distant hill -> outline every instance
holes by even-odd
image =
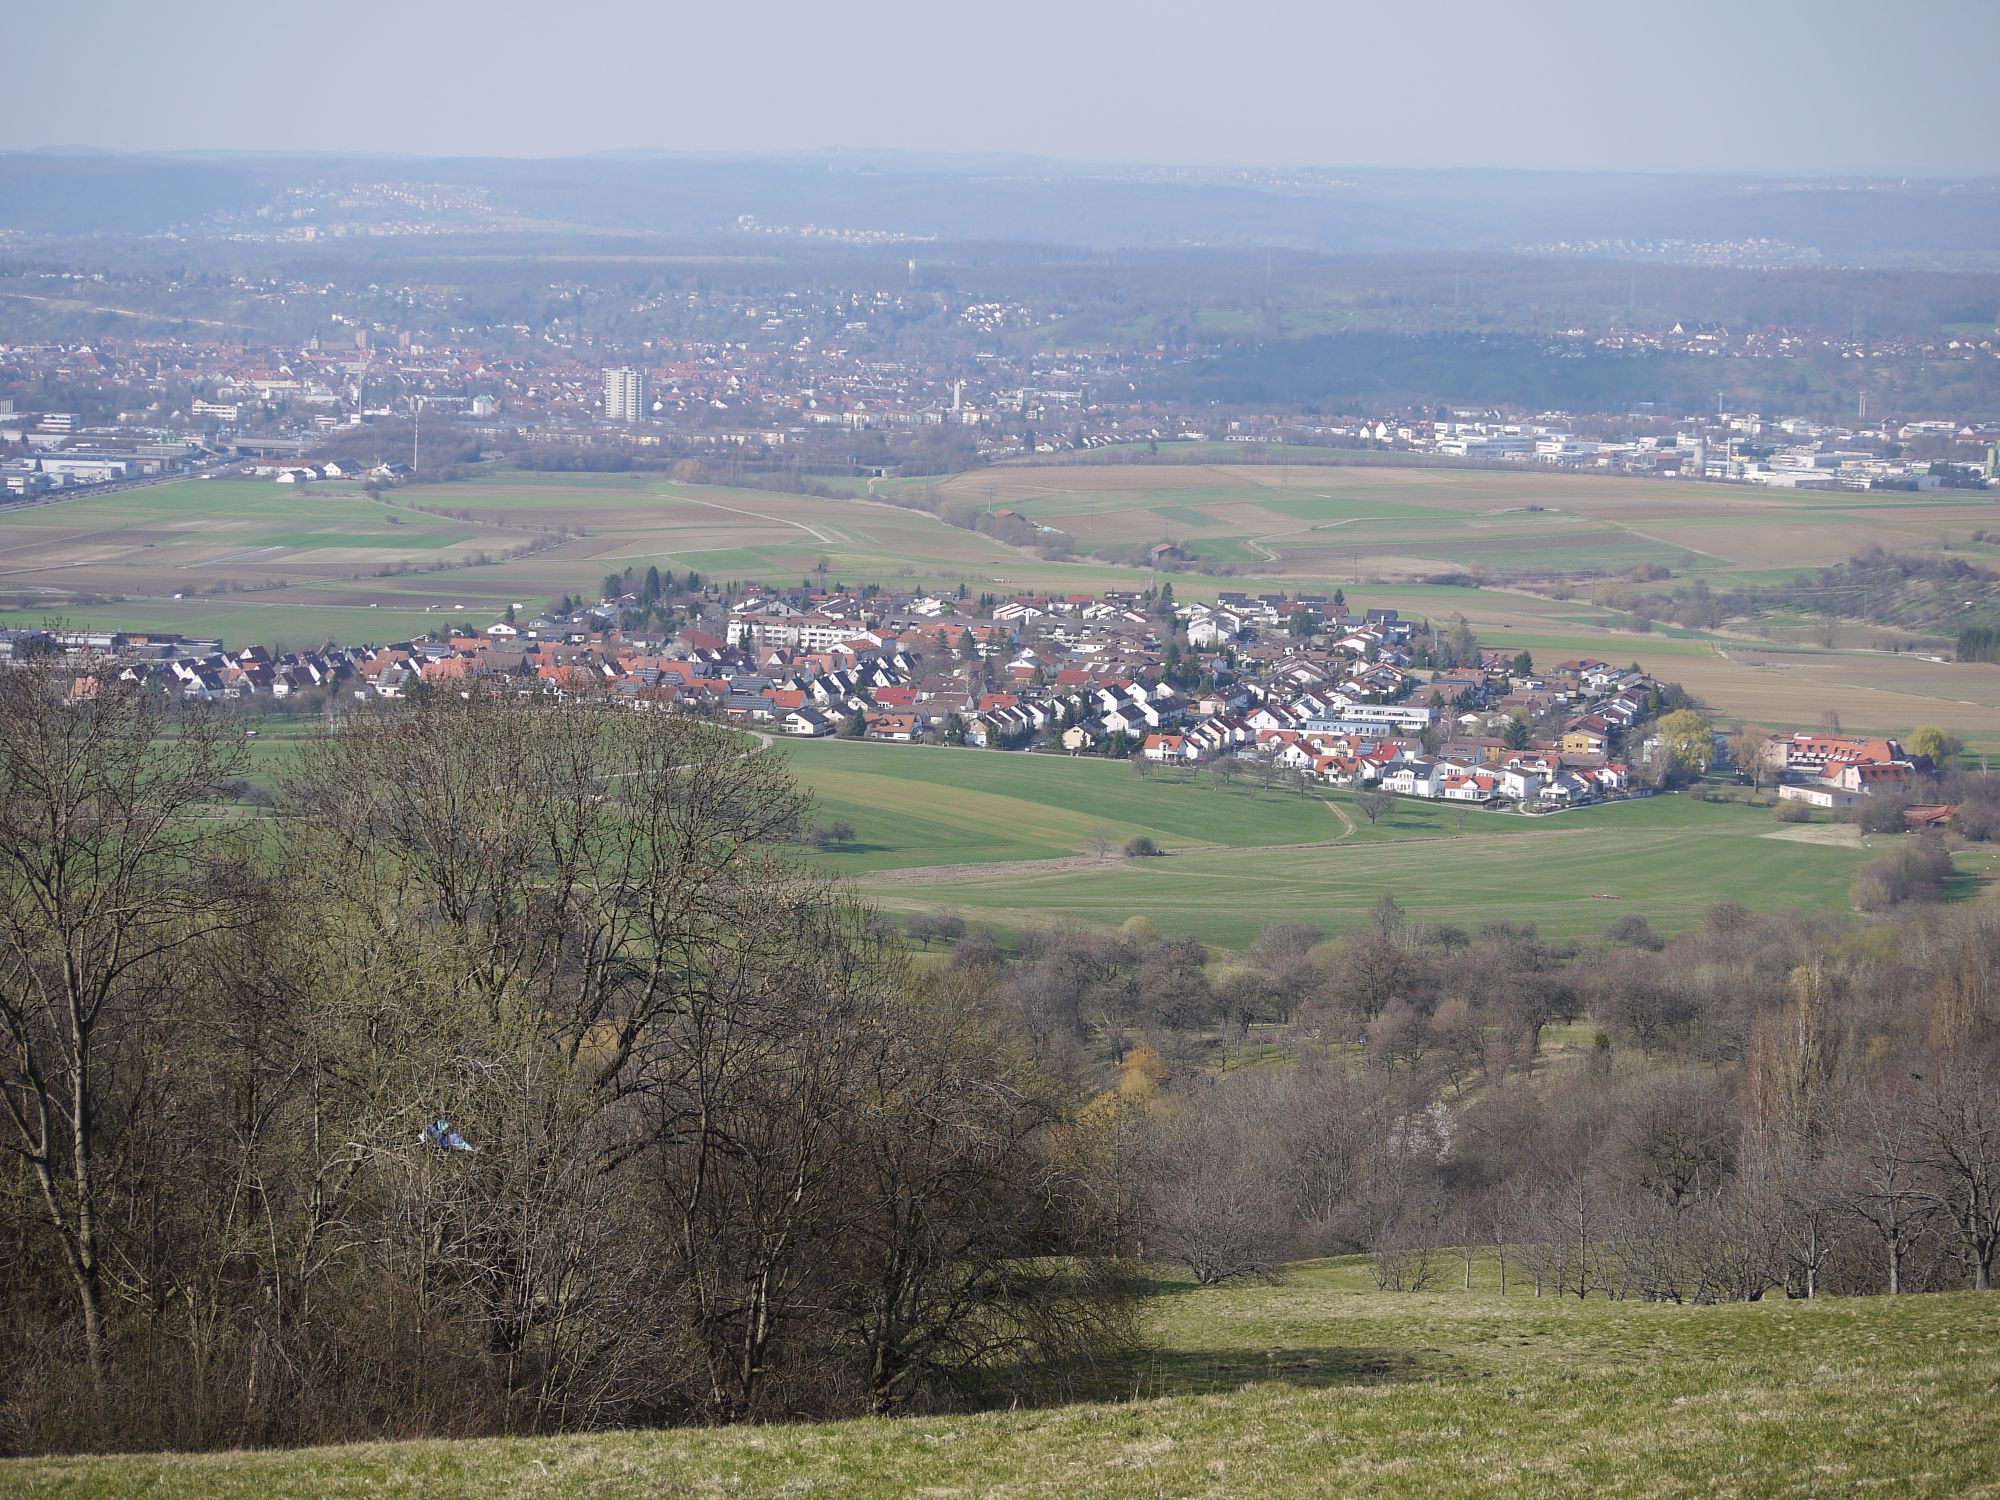
[[[777,157],[693,157],[634,151],[545,160],[393,157],[141,155],[46,151],[0,154],[0,228],[47,235],[147,233],[202,224],[273,201],[289,187],[333,181],[419,181],[485,189],[495,210],[527,220],[592,229],[687,234],[733,228],[742,214],[768,225],[1085,247],[1282,246],[1336,253],[1551,249],[1572,253],[1895,265],[2000,265],[2000,181],[1779,179],[1535,172],[1326,170],[1292,173],[1122,168],[993,156],[962,157],[844,151]]]
[[[101,153],[13,153],[0,154],[0,228],[41,235],[141,234],[158,232],[178,224],[209,220],[219,213],[253,209],[269,195],[269,185],[244,163],[204,162]]]

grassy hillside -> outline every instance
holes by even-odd
[[[0,1466],[0,1493],[12,1496],[114,1497],[393,1496],[453,1497],[700,1495],[1411,1495],[1812,1495],[1874,1490],[1913,1497],[2000,1491],[2000,1413],[1990,1355],[2000,1339],[2000,1298],[1971,1294],[1695,1307],[1534,1299],[1517,1281],[1501,1299],[1490,1264],[1479,1267],[1475,1290],[1427,1293],[1378,1293],[1362,1260],[1301,1266],[1288,1285],[1214,1290],[1164,1283],[1149,1305],[1155,1353],[1118,1377],[1115,1397],[1056,1409],[793,1427],[629,1433],[567,1439],[375,1445],[285,1453],[21,1461]]]
[[[1142,781],[1124,762],[1049,755],[1022,755],[887,744],[823,740],[784,742],[782,750],[815,800],[818,816],[844,818],[856,825],[857,845],[832,861],[846,874],[906,866],[1047,858],[1082,853],[1095,830],[1112,834],[1115,848],[1134,834],[1149,834],[1164,847],[1195,845],[1280,845],[1335,838],[1345,826],[1321,798],[1245,784],[1221,790],[1204,775],[1162,771]]]
[[[1207,775],[1163,769],[1142,780],[1125,764],[1093,759],[830,740],[778,742],[776,747],[814,799],[813,821],[852,823],[855,841],[810,858],[828,872],[855,877],[864,896],[894,912],[943,905],[1010,930],[1069,918],[1112,928],[1140,911],[1163,930],[1238,949],[1275,920],[1308,921],[1337,932],[1357,927],[1385,889],[1422,921],[1471,928],[1490,920],[1532,921],[1550,935],[1595,935],[1622,914],[1640,913],[1665,933],[1694,926],[1713,903],[1734,900],[1754,909],[1847,907],[1854,873],[1886,843],[1837,825],[1782,827],[1767,809],[1675,796],[1597,806],[1539,819],[1401,798],[1381,822],[1368,823],[1349,794],[1215,785]],[[313,724],[268,724],[251,747],[250,779],[268,790]],[[1956,856],[1961,876],[1946,896],[1966,897],[2000,868],[2000,857],[1978,845]],[[1170,858],[1123,860],[1117,852],[1138,833],[1153,837]],[[1111,859],[1094,859],[1090,841],[1100,831],[1110,837]]]

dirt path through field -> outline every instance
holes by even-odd
[[[1124,863],[1123,855],[1108,853],[1102,859],[1095,855],[1074,855],[1031,860],[1001,861],[909,867],[856,876],[857,880],[866,885],[898,885],[971,882],[987,878],[1026,874],[1063,874],[1118,867]],[[1191,845],[1162,851],[1156,858],[1172,858],[1184,855],[1226,851],[1233,848],[1263,849],[1274,853],[1286,850],[1328,847],[1346,840],[1356,832],[1354,822],[1342,808],[1320,799],[1342,826],[1342,832],[1333,839],[1305,843],[1261,846]]]
[[[1857,826],[1849,824],[1827,824],[1823,825],[1797,825],[1779,828],[1759,835],[1760,838],[1850,848],[1865,848],[1861,831]]]
[[[1056,875],[1118,868],[1126,862],[1123,857],[1113,852],[1101,858],[1090,854],[1040,859],[910,867],[874,872],[853,877],[861,887],[972,883],[983,879],[1029,875]],[[1209,845],[1181,847],[1159,857],[1219,851],[1230,846]]]
[[[666,497],[687,503],[704,506],[737,515],[762,520],[774,525],[787,526],[807,532],[823,545],[832,546],[840,544],[837,538],[808,523],[700,499],[685,494]]]
[[[1266,561],[1281,562],[1281,556],[1264,545],[1268,541],[1281,538],[1330,530],[1360,522],[1379,520],[1393,520],[1397,518],[1385,516],[1356,516],[1334,521],[1303,526],[1244,539],[1245,546],[1260,553]]]
[[[1039,859],[917,866],[856,874],[853,878],[864,890],[874,887],[973,883],[987,879],[1107,871],[1122,867],[1127,861],[1116,853],[1100,857],[1086,854]],[[1193,845],[1177,847],[1147,858],[1167,860],[1194,854],[1227,853],[1276,855],[1345,846],[1356,829],[1342,809],[1326,804],[1347,826],[1336,838],[1295,843],[1264,845]],[[1460,841],[1487,837],[1476,833],[1456,833],[1433,836],[1381,841],[1381,847]],[[1587,836],[1595,830],[1580,828],[1550,828],[1519,835],[1524,839],[1573,839]]]

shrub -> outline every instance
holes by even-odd
[[[1963,837],[1970,840],[1984,842],[2000,837],[2000,802],[1986,796],[1962,802],[1952,820],[1952,827]]]
[[[1645,916],[1636,913],[1619,917],[1607,927],[1605,937],[1611,941],[1652,951],[1660,951],[1665,945],[1665,940],[1656,933]]]
[[[1854,820],[1864,834],[1901,833],[1905,827],[1904,811],[1909,805],[1908,798],[1883,794],[1867,797],[1855,810]]]
[[[1127,841],[1123,847],[1123,855],[1128,858],[1134,858],[1158,856],[1162,852],[1153,838],[1144,834],[1136,835]]]
[[[1865,865],[1854,880],[1853,897],[1855,906],[1865,912],[1882,912],[1905,902],[1935,900],[1946,877],[1952,873],[1951,857],[1936,837],[1920,837]]]
[[[1802,824],[1811,822],[1811,807],[1805,802],[1793,800],[1782,800],[1776,805],[1775,816],[1777,821],[1790,824]]]

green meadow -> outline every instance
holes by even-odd
[[[402,503],[406,496],[370,497],[357,485],[331,481],[296,487],[268,480],[231,477],[152,485],[117,492],[79,496],[53,503],[0,509],[0,538],[23,538],[53,528],[62,531],[71,545],[116,543],[121,534],[136,533],[157,545],[204,537],[216,540],[221,556],[237,551],[415,547],[438,548],[472,540],[470,523],[420,512]]]
[[[1092,836],[1101,831],[1112,838],[1114,851],[1135,834],[1151,836],[1163,847],[1284,845],[1338,837],[1344,825],[1320,797],[1241,784],[1219,789],[1208,776],[1162,769],[1142,780],[1127,764],[1092,758],[821,740],[781,743],[781,750],[814,798],[816,820],[846,819],[857,829],[855,845],[827,861],[841,872],[858,873],[910,866],[1044,859],[1089,852]]]
[[[1186,932],[1225,948],[1242,948],[1272,921],[1309,921],[1334,931],[1353,928],[1387,889],[1421,921],[1472,928],[1491,920],[1528,921],[1563,937],[1595,934],[1621,915],[1637,912],[1668,933],[1695,926],[1714,902],[1737,901],[1754,910],[1847,907],[1853,875],[1876,851],[1829,828],[1810,838],[1776,824],[1769,809],[1675,795],[1595,806],[1538,818],[1401,798],[1374,824],[1349,793],[1261,788],[1246,780],[1221,788],[1206,775],[1167,770],[1140,779],[1128,766],[1090,759],[821,740],[780,743],[823,821],[845,820],[855,829],[854,842],[814,858],[826,869],[856,877],[870,898],[895,911],[946,905],[1010,931],[1065,920],[1110,927],[1143,912],[1164,932]],[[1118,858],[1126,839],[1144,833],[1167,851],[1159,858]],[[1109,838],[1111,858],[1091,859],[1093,836]],[[922,879],[871,879],[922,866]],[[1056,868],[1037,862],[1077,855]]]
[[[1847,909],[1854,873],[1884,845],[1833,825],[1779,826],[1768,807],[1668,795],[1534,817],[1403,798],[1372,824],[1350,792],[1216,783],[1209,774],[1161,768],[1141,779],[1127,764],[1090,758],[844,741],[779,741],[774,748],[813,799],[808,822],[851,824],[853,841],[806,857],[821,870],[853,878],[864,897],[895,913],[945,905],[1011,933],[1064,920],[1111,928],[1142,912],[1163,932],[1191,934],[1219,948],[1242,949],[1273,921],[1308,921],[1335,933],[1359,926],[1385,890],[1422,922],[1471,928],[1493,920],[1532,922],[1552,936],[1592,937],[1622,915],[1638,913],[1669,934],[1698,925],[1711,904],[1734,900],[1754,910]],[[251,744],[247,780],[269,791],[316,721],[266,720]],[[1984,850],[1965,851],[1948,898],[1965,898],[1997,867]],[[1152,837],[1161,857],[1122,858],[1127,839]]]
[[[893,910],[945,904],[1009,931],[1066,920],[1111,928],[1141,912],[1163,932],[1184,932],[1221,947],[1243,949],[1272,921],[1311,922],[1332,931],[1351,930],[1387,890],[1419,921],[1471,929],[1487,921],[1527,922],[1554,936],[1594,935],[1622,915],[1640,913],[1664,933],[1692,928],[1716,902],[1735,901],[1755,910],[1847,908],[1853,875],[1874,854],[1867,847],[1782,838],[1768,810],[1671,797],[1582,809],[1541,818],[1471,811],[1451,809],[1400,802],[1384,823],[1329,845],[1208,849],[1082,868],[944,871],[922,885],[861,883],[872,899]]]

